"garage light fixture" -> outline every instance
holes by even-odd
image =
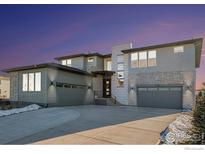
[[[51,80],[50,85],[53,86],[54,84],[53,80],[52,82]]]

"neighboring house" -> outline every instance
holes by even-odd
[[[9,99],[10,97],[10,78],[5,76],[0,76],[0,99]]]
[[[11,74],[11,99],[17,100],[38,102],[51,104],[51,102],[57,105],[66,105],[89,104],[93,103],[95,98],[115,98],[120,103],[126,105],[133,105],[141,107],[173,108],[177,109],[186,108],[192,108],[195,101],[195,90],[196,68],[199,68],[203,38],[194,39],[163,44],[137,48],[132,48],[132,44],[117,45],[112,48],[112,53],[107,55],[103,55],[99,53],[77,54],[60,57],[55,58],[59,64],[49,64],[43,66],[39,65],[4,70]],[[30,85],[29,76],[33,82],[35,74],[31,75],[33,72],[37,72],[41,73],[42,78],[38,79],[39,85],[42,89],[40,93],[35,91],[30,92],[23,89],[24,85],[22,81]],[[68,90],[65,88],[73,84],[80,85],[85,85],[84,90],[76,90],[72,89]],[[49,65],[55,65],[55,69]],[[60,87],[58,82],[62,83]],[[52,69],[52,73],[48,72]],[[52,84],[52,91],[50,88]],[[72,68],[72,74],[70,71]]]

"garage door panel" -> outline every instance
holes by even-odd
[[[145,90],[142,88],[138,88],[137,97],[138,102],[138,106],[143,107],[147,107],[164,108],[169,108],[178,109],[182,108],[182,92],[181,87],[174,87],[172,88],[168,87],[156,88],[155,86],[155,89],[151,87],[149,89],[149,87]]]

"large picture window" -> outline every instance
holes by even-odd
[[[37,72],[35,73],[27,73],[22,75],[22,81],[23,79],[22,84],[22,91],[41,91],[41,72]]]

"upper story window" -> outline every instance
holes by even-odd
[[[131,67],[134,68],[138,67],[138,52],[134,53],[132,53],[131,56]]]
[[[88,58],[88,62],[90,63],[94,62],[94,58],[90,58],[92,57]]]
[[[150,51],[136,52],[131,54],[131,68],[143,68],[148,67],[157,66],[156,57],[156,50],[152,50]]]
[[[27,73],[22,75],[22,81],[23,79],[22,84],[22,91],[41,91],[41,72],[37,72],[35,73]]]
[[[71,66],[72,62],[72,60],[70,59],[64,59],[66,60],[62,60],[62,65],[69,66]]]
[[[140,68],[145,67],[147,67],[147,52],[145,51],[143,52],[139,52],[139,66]]]
[[[156,66],[156,50],[151,50],[153,51],[148,51],[148,65],[149,67]]]
[[[176,46],[178,47],[174,47],[174,53],[180,53],[184,52],[184,46]]]
[[[112,64],[110,60],[106,62],[107,66],[107,70],[110,71],[112,70]]]

